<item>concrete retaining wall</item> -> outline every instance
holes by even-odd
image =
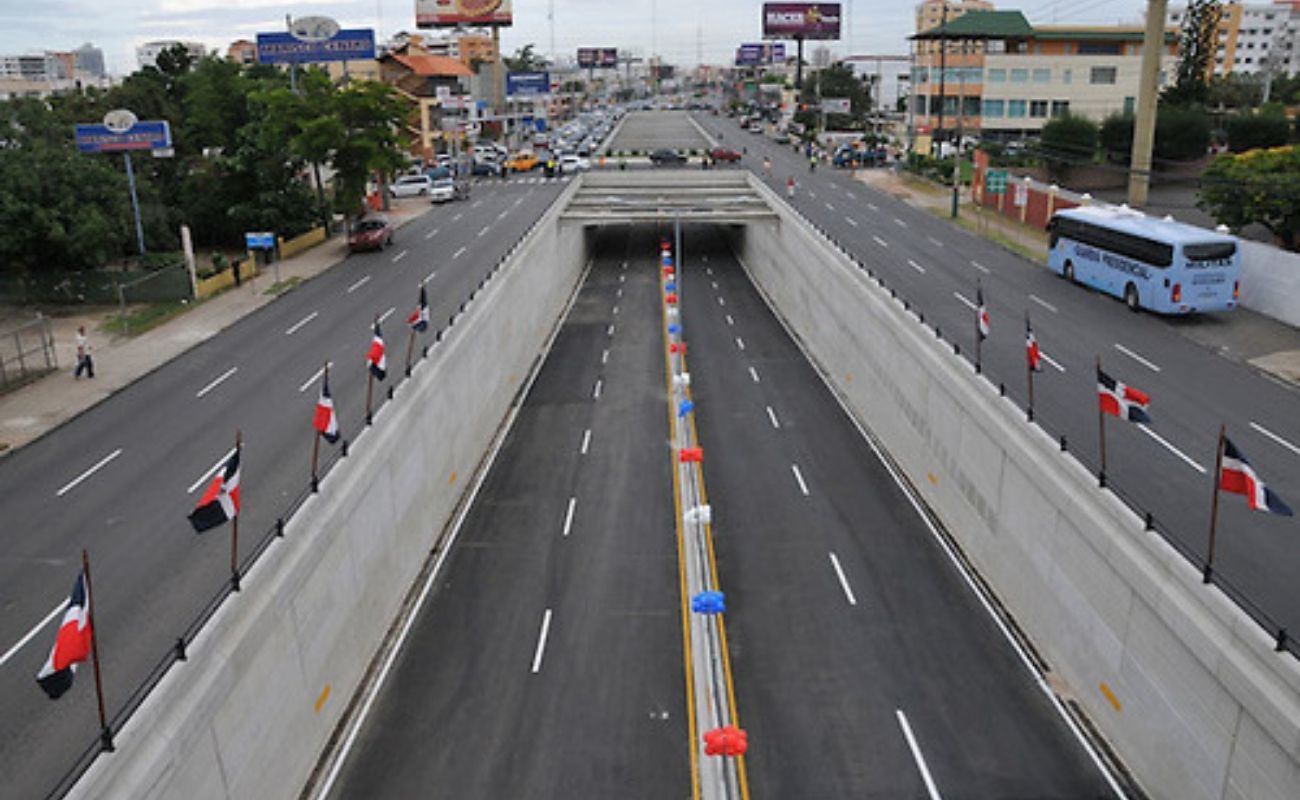
[[[1289,252],[1267,244],[1240,239],[1242,251],[1241,305],[1296,327],[1300,327],[1300,254]]]
[[[753,225],[735,234],[735,244],[748,269],[861,422],[876,435],[1047,660],[1064,695],[1074,697],[1154,798],[1284,800],[1296,797],[1300,779],[1300,666],[1292,655],[1273,652],[1271,639],[1218,591],[1203,585],[1197,572],[1089,475],[993,388],[846,257],[834,250],[757,181],[752,182],[782,213],[778,224]]]
[[[175,666],[117,737],[118,753],[101,756],[74,789],[73,798],[288,798],[298,796],[424,562],[449,529],[447,524],[580,279],[586,259],[582,229],[558,226],[558,204],[540,221],[524,244],[497,273],[375,418],[375,425],[355,440],[350,455],[325,478],[320,491],[289,521],[285,538],[273,544],[244,579],[244,591],[226,602],[189,648],[189,661]]]

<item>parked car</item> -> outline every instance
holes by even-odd
[[[401,176],[389,186],[389,192],[392,197],[396,198],[418,196],[423,196],[429,193],[433,180],[424,174]]]
[[[357,252],[367,250],[381,250],[392,243],[394,228],[388,217],[380,215],[369,215],[354,222],[348,236],[348,247],[350,252]]]
[[[714,161],[723,162],[738,162],[742,158],[741,153],[728,148],[719,147],[714,149],[709,153]]]
[[[675,151],[670,149],[660,149],[651,153],[649,157],[652,163],[656,166],[680,165],[686,163],[686,157]]]
[[[508,171],[517,172],[526,172],[535,169],[540,163],[538,157],[532,152],[524,151],[515,154],[506,161],[505,166]]]
[[[430,193],[431,202],[439,203],[468,198],[470,193],[470,186],[468,180],[448,176],[435,180]]]

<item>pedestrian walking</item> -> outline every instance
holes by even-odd
[[[787,193],[788,199],[793,199],[795,194],[796,184],[795,178],[791,175],[786,182]]]
[[[76,357],[77,363],[74,373],[74,379],[79,379],[84,371],[89,379],[95,378],[91,347],[84,326],[79,326],[76,338]]]
[[[765,156],[763,160],[763,170],[765,178],[771,178],[771,159]]]

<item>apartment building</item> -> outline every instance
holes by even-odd
[[[158,58],[161,53],[175,46],[181,46],[187,51],[193,60],[198,61],[207,55],[207,49],[202,43],[190,41],[170,40],[159,40],[144,43],[136,48],[137,63],[139,67],[156,67]]]
[[[976,11],[912,37],[917,42],[946,42],[948,50],[915,55],[912,84],[914,88],[912,113],[916,129],[923,133],[941,132],[939,138],[948,138],[957,131],[989,140],[1012,140],[1038,134],[1048,119],[1069,113],[1099,120],[1115,112],[1132,112],[1136,104],[1143,31],[1133,26],[1031,26],[1019,11]],[[1177,58],[1177,32],[1169,30],[1163,50],[1161,80],[1175,72]]]
[[[946,21],[952,21],[970,11],[994,11],[994,4],[985,0],[926,0],[916,6],[916,31],[920,32],[936,28]],[[917,53],[938,52],[939,42],[919,42]]]
[[[1222,5],[1216,33],[1215,75],[1224,76],[1231,74],[1257,74],[1266,70],[1293,77],[1300,71],[1300,0],[1278,0],[1270,4],[1227,3]],[[1170,26],[1181,27],[1185,21],[1186,7],[1173,7],[1167,12]]]

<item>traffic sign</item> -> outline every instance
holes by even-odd
[[[327,39],[317,41],[300,39],[292,33],[286,32],[258,33],[256,42],[258,62],[264,64],[296,64],[371,59],[375,57],[374,31],[370,29],[344,29]]]
[[[1007,187],[1007,174],[1006,170],[988,170],[986,177],[986,192],[994,195],[1006,193]]]
[[[125,117],[119,116],[112,119],[113,126],[120,130],[115,130],[106,124],[76,124],[76,143],[79,151],[87,153],[116,152],[135,150],[166,150],[172,147],[171,133],[168,121],[138,121],[122,130],[122,124],[126,121]]]
[[[550,74],[546,72],[512,72],[507,74],[507,95],[520,97],[545,95],[550,93]]]

